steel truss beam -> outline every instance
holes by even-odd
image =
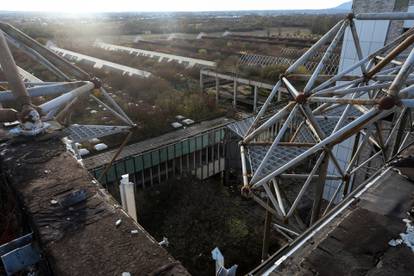
[[[313,200],[313,211],[306,220],[312,225],[334,205],[352,190],[352,182],[357,179],[362,182],[361,176],[372,167],[382,166],[401,146],[393,140],[405,141],[408,136],[402,137],[401,128],[405,125],[404,121],[414,104],[414,49],[404,60],[403,52],[412,47],[414,40],[414,29],[409,30],[387,45],[367,56],[363,55],[362,48],[353,17],[349,16],[338,23],[301,57],[287,69],[275,86],[245,135],[241,143],[241,158],[243,166],[243,194],[250,195],[277,220],[290,228],[298,227],[296,222],[290,219],[298,211],[298,207],[305,196]],[[350,28],[350,33],[358,60],[353,65],[332,76],[321,75],[326,62],[338,44],[343,39],[346,28]],[[308,75],[300,75],[306,84],[303,90],[297,88],[295,84],[297,68],[311,59],[325,44],[329,44],[314,71]],[[291,100],[286,106],[264,120],[263,116],[273,103],[275,97],[284,87],[288,90]],[[388,13],[386,14],[362,14],[355,17],[361,20],[381,20],[414,19],[414,13]],[[351,155],[344,165],[333,152],[334,147],[343,143],[350,138],[355,143]],[[282,182],[294,179],[298,180],[289,185],[298,185],[300,178],[304,180],[291,204],[284,195]],[[336,179],[337,186],[326,205],[321,203],[326,182]],[[276,126],[279,130],[273,137],[265,138],[261,134]],[[328,164],[335,168],[336,174],[327,174]],[[392,122],[388,119],[390,115],[395,115]],[[359,67],[360,73],[353,73]],[[323,79],[322,83],[316,82]]]
[[[1,83],[11,90],[0,92],[0,103],[11,101],[17,101],[21,110],[15,111],[8,109],[0,109],[0,120],[5,121],[11,121],[12,119],[23,118],[19,127],[13,130],[13,133],[18,134],[34,135],[42,132],[46,129],[48,124],[43,123],[52,120],[56,120],[61,121],[64,116],[68,115],[77,102],[79,97],[89,94],[95,100],[109,111],[118,119],[127,124],[128,128],[136,126],[132,121],[115,101],[111,98],[103,87],[98,79],[92,77],[87,73],[31,38],[19,30],[8,24],[0,22],[0,67],[7,79],[7,80]],[[54,75],[61,80],[53,83],[45,83],[21,69],[16,65],[7,43],[9,43],[16,47],[35,61],[43,65]],[[36,107],[32,106],[31,97],[43,96],[56,97]],[[101,127],[99,135],[104,136],[106,129],[108,135],[118,132],[124,132],[125,127]],[[23,114],[18,116],[18,111]],[[36,83],[23,82],[25,81],[35,82]],[[26,123],[33,121],[37,123]],[[68,131],[72,130],[69,126]],[[98,129],[99,125],[94,127]]]

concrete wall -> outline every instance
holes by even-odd
[[[408,6],[414,6],[414,0],[353,0],[353,9],[354,13],[361,13],[384,12],[403,12],[408,11]],[[386,44],[390,42],[399,36],[403,31],[404,21],[400,20],[391,21],[389,25],[385,42]]]

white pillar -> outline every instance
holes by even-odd
[[[218,76],[215,77],[216,87],[216,104],[220,103],[219,102],[219,92],[220,94],[219,89],[219,80]]]
[[[120,192],[122,204],[123,209],[136,221],[137,221],[137,215],[135,198],[134,183],[130,182],[129,180],[129,176],[130,175],[126,174],[121,176],[123,177],[122,178],[120,184]]]
[[[234,79],[234,84],[233,99],[233,107],[236,108],[237,104],[237,81],[235,77]]]
[[[204,80],[202,71],[200,71],[200,90],[202,94],[204,91]]]

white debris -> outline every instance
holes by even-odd
[[[177,122],[173,122],[172,124],[171,122],[171,126],[174,128],[179,128],[183,126],[182,124]]]
[[[389,245],[394,247],[401,244],[402,242],[402,240],[400,239],[392,239],[394,240],[390,240],[388,243]]]
[[[169,242],[167,238],[165,237],[163,237],[163,240],[158,243],[160,246],[164,246],[168,247],[169,246]]]
[[[120,219],[119,219],[115,222],[115,226],[117,226],[117,227],[121,224],[122,220]]]
[[[400,235],[401,239],[394,239],[388,242],[390,243],[387,243],[391,246],[397,246],[401,244],[404,244],[409,247],[412,251],[414,254],[414,226],[412,225],[412,221],[407,219],[403,219],[403,220],[406,224],[406,226],[407,228],[405,233],[400,233]]]
[[[103,143],[98,143],[100,144],[97,144],[94,146],[95,150],[100,151],[107,149],[108,147],[107,145]]]
[[[80,149],[79,150],[79,154],[82,156],[88,155],[90,152],[90,151],[84,148]]]
[[[91,140],[90,138],[88,142],[92,144],[97,144],[101,142],[98,138],[92,138]]]
[[[184,124],[189,125],[194,124],[194,120],[190,119],[186,119],[181,122],[186,123]]]
[[[9,122],[5,122],[3,125],[6,127],[17,126],[20,122],[16,120],[17,121]]]
[[[53,205],[57,205],[58,203],[58,201],[54,199],[53,199],[49,202]]]
[[[99,111],[94,110],[91,110],[90,112],[91,114],[95,114]]]
[[[129,272],[122,272],[121,276],[131,276],[131,273]]]
[[[185,119],[185,117],[181,115],[177,115],[176,118],[177,120],[181,120]]]
[[[140,232],[137,230],[131,230],[131,234],[137,234]]]

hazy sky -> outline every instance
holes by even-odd
[[[347,2],[347,0],[0,0],[0,10],[19,11],[45,11],[77,13],[119,11],[204,11],[227,10],[260,10],[283,9],[317,9],[334,7],[342,3]]]

